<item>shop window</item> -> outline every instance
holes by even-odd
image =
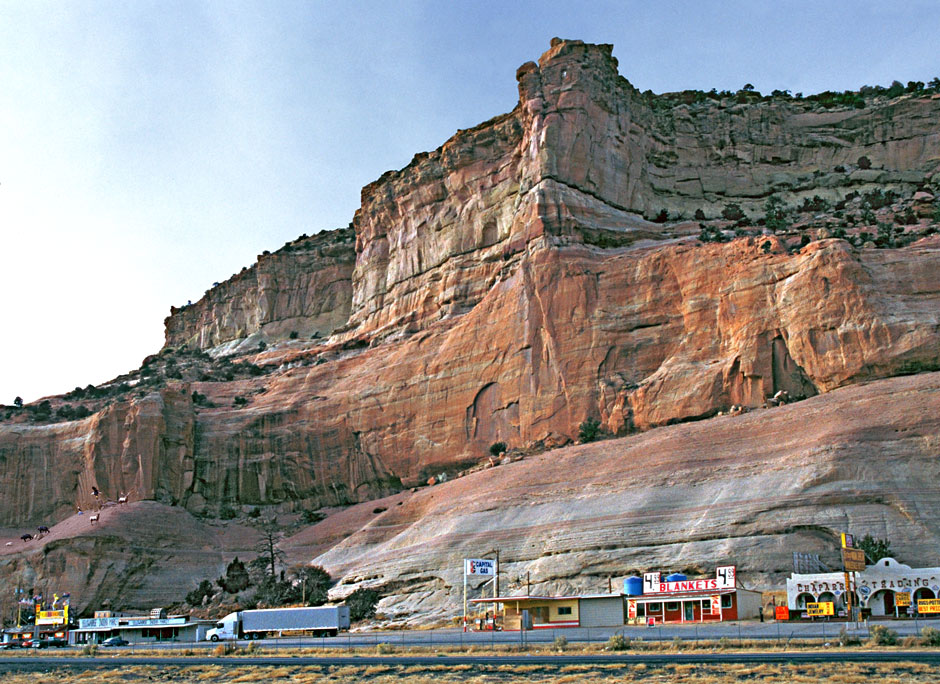
[[[678,611],[680,608],[679,602],[674,601],[665,603],[665,609],[668,611]]]
[[[725,594],[721,596],[721,608],[727,609],[732,607],[732,594]]]
[[[637,617],[645,617],[646,611],[646,603],[637,603],[636,608],[636,613]]]
[[[648,613],[657,613],[661,612],[662,608],[662,604],[658,602],[653,602],[646,604]]]
[[[572,607],[568,606],[559,606],[558,609],[558,616],[568,616],[572,615]]]

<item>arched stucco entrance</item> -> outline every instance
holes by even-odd
[[[868,601],[868,605],[872,616],[890,616],[895,614],[894,590],[882,589],[875,592]]]

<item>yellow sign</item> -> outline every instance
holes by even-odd
[[[822,602],[818,603],[806,603],[807,613],[809,617],[815,617],[834,616],[834,604],[831,602]]]
[[[940,613],[940,599],[920,599],[917,603],[917,609],[919,613]]]
[[[842,548],[854,548],[854,540],[852,535],[843,533],[841,535],[841,544]]]
[[[895,595],[895,605],[898,607],[906,607],[911,605],[911,597],[910,592],[897,592]]]
[[[36,617],[36,625],[51,625],[66,624],[68,621],[68,608],[66,607],[60,610],[39,611]]]
[[[866,567],[864,551],[860,549],[846,548],[842,548],[842,558],[845,571],[853,572],[856,571],[864,571]]]

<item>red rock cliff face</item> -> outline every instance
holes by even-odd
[[[165,321],[167,346],[188,345],[202,350],[254,336],[253,345],[261,340],[286,339],[296,332],[296,337],[326,336],[344,324],[348,318],[352,293],[351,278],[354,255],[353,231],[345,229],[300,238],[274,253],[261,255],[256,264],[211,289],[195,304],[173,309]]]
[[[60,516],[96,486],[113,498],[127,490],[199,513],[228,505],[315,506],[369,499],[466,461],[481,459],[495,440],[515,446],[561,443],[576,436],[580,421],[595,416],[614,434],[713,414],[733,404],[756,406],[779,390],[807,396],[866,379],[939,367],[940,251],[935,237],[900,250],[855,249],[842,240],[820,240],[792,253],[771,235],[702,246],[675,222],[662,225],[644,219],[664,209],[673,217],[700,209],[712,216],[730,199],[752,213],[772,191],[793,201],[808,193],[833,196],[877,186],[906,190],[937,180],[939,101],[911,98],[863,110],[817,113],[800,103],[658,107],[618,75],[609,47],[564,40],[518,72],[520,103],[514,111],[456,135],[443,146],[365,188],[353,239],[349,230],[307,238],[266,258],[167,319],[167,345],[209,348],[249,339],[269,339],[271,347],[253,360],[267,368],[262,376],[230,382],[182,383],[114,405],[91,419],[45,427],[0,426],[1,478],[18,496],[0,505],[0,519],[11,523]],[[853,160],[864,154],[879,168],[855,169]],[[193,390],[209,398],[206,405],[192,406]],[[294,330],[305,339],[275,345]],[[327,341],[308,339],[338,329]]]
[[[911,99],[862,110],[815,112],[802,103],[708,104],[662,108],[646,100],[619,74],[609,46],[586,45],[578,41],[560,41],[536,63],[524,64],[518,71],[520,104],[512,113],[458,134],[433,153],[417,156],[407,168],[387,174],[363,190],[362,208],[355,218],[357,245],[349,335],[385,335],[418,329],[430,321],[465,312],[478,303],[504,268],[523,254],[532,239],[547,234],[560,238],[589,241],[601,233],[623,245],[638,239],[664,239],[670,236],[662,227],[644,220],[665,209],[670,216],[717,215],[729,201],[739,202],[746,212],[757,215],[768,195],[777,194],[792,204],[809,195],[837,198],[876,186],[912,190],[936,173],[940,159],[940,99]],[[874,168],[855,169],[860,156],[868,156]]]

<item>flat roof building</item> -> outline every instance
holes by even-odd
[[[112,615],[110,611],[98,612],[94,618],[80,619],[78,628],[69,633],[69,641],[73,644],[97,644],[112,636],[118,636],[133,644],[142,644],[165,641],[195,642],[204,640],[207,630],[215,626],[215,620],[194,619],[187,616],[167,616],[164,611],[157,610],[146,616]]]

